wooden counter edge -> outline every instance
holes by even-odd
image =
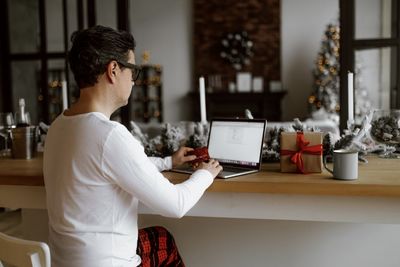
[[[279,194],[302,195],[319,195],[352,196],[366,196],[389,197],[400,197],[400,186],[373,185],[351,184],[345,182],[341,184],[329,184],[301,183],[277,183],[268,182],[258,183],[241,181],[239,182],[231,182],[227,183],[223,180],[216,179],[213,183],[207,190],[207,192],[234,193],[260,193]],[[42,177],[24,176],[26,177],[17,176],[12,177],[0,177],[0,185],[25,186],[44,186],[44,182]],[[183,179],[170,179],[172,183],[179,183],[183,181]]]
[[[287,183],[265,182],[261,183],[247,182],[242,181],[238,182],[231,182],[227,183],[223,180],[216,179],[213,183],[207,190],[207,192],[232,193],[249,193],[272,194],[306,195],[333,196],[362,196],[391,197],[400,197],[400,186],[373,185],[351,184],[345,182],[341,184],[325,184],[305,183],[301,184],[297,183]],[[180,179],[169,179],[175,184],[183,181]]]
[[[354,181],[321,180],[317,175],[316,180],[301,180],[296,183],[296,179],[290,180],[284,179],[280,180],[279,174],[269,177],[258,182],[244,179],[235,180],[234,178],[226,180],[222,179],[216,179],[207,191],[212,192],[241,193],[261,193],[278,194],[301,195],[317,195],[356,196],[396,197],[400,197],[400,183],[397,178],[400,172],[397,166],[392,167],[394,162],[380,161],[373,164],[359,168],[371,167],[370,173],[367,178],[375,177],[376,175],[385,173],[390,174],[390,178],[385,182],[380,179],[373,179],[367,183],[363,183],[358,180]],[[42,160],[39,158],[27,161],[16,160],[8,161],[3,167],[10,165],[10,170],[3,171],[0,177],[0,185],[23,186],[44,186],[42,167]],[[164,172],[165,176],[173,183],[180,183],[187,179],[188,175],[174,173],[168,172]]]

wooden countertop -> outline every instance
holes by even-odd
[[[330,174],[325,171],[319,174],[309,174],[305,175],[279,172],[279,164],[275,163],[270,163],[264,164],[261,172],[229,179],[216,179],[208,191],[215,192],[260,193],[292,194],[311,195],[329,195],[362,196],[400,197],[400,161],[395,159],[381,159],[371,155],[368,159],[369,164],[359,164],[359,179],[354,181],[343,181],[332,179]],[[38,157],[30,160],[4,159],[0,159],[0,185],[44,186],[42,167],[42,158]],[[173,183],[178,183],[184,181],[188,176],[184,174],[165,172],[165,176],[169,178]]]

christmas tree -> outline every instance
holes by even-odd
[[[339,56],[340,28],[338,24],[329,24],[324,34],[321,46],[316,62],[316,67],[313,72],[314,78],[314,91],[309,97],[308,101],[310,105],[313,118],[329,118],[337,122],[339,121],[338,113],[340,109],[339,98],[340,87],[339,78],[339,73],[340,67]],[[371,108],[371,102],[369,98],[368,93],[362,81],[361,74],[362,67],[360,62],[356,62],[355,75],[355,123],[359,125]]]
[[[317,110],[324,109],[325,113],[338,115],[337,114],[340,109],[339,102],[339,90],[340,86],[339,79],[339,72],[340,68],[339,57],[339,52],[340,28],[338,24],[329,24],[326,29],[322,42],[321,47],[316,60],[316,67],[313,72],[314,80],[314,91],[309,97],[309,103],[311,108],[311,112],[316,112]]]

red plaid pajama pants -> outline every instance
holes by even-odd
[[[157,226],[155,227],[151,227],[139,229],[137,250],[137,254],[141,257],[142,262],[140,267],[185,267],[185,266],[178,251],[173,237],[166,229],[162,227]]]

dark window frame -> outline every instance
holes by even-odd
[[[64,51],[52,52],[47,51],[46,13],[46,5],[45,0],[38,0],[39,28],[40,48],[38,52],[26,53],[11,53],[10,44],[10,35],[8,5],[10,0],[2,0],[0,3],[0,29],[2,33],[0,36],[0,54],[1,58],[0,67],[0,93],[1,99],[0,110],[9,111],[14,112],[12,90],[12,75],[11,70],[12,62],[19,61],[40,61],[41,66],[40,71],[40,88],[46,88],[46,90],[41,90],[43,97],[42,103],[39,107],[38,114],[40,119],[46,123],[50,123],[48,108],[49,98],[47,87],[48,77],[48,60],[53,59],[61,59],[65,61],[65,72],[67,84],[67,91],[70,92],[70,81],[67,58],[69,40],[68,27],[68,15],[67,0],[62,0],[62,11],[63,30]],[[87,14],[86,18],[88,27],[96,25],[96,0],[76,0],[77,5],[77,25],[79,30],[85,28],[84,5],[86,1],[87,6]],[[129,0],[117,0],[117,13],[118,29],[129,31]],[[130,119],[129,109],[124,107],[121,111],[121,115],[123,122],[127,124]],[[68,99],[70,95],[68,92]]]
[[[355,39],[355,0],[340,0],[339,4],[340,10],[340,26],[341,30],[340,45],[340,126],[340,130],[342,131],[347,128],[348,112],[348,98],[347,94],[348,90],[347,83],[347,72],[350,71],[354,73],[355,67],[355,55],[356,51],[367,49],[382,48],[388,47],[397,49],[391,63],[391,77],[390,87],[391,91],[390,96],[390,106],[392,109],[396,109],[400,108],[400,21],[399,17],[400,13],[400,5],[398,0],[392,0],[392,12],[391,19],[392,31],[391,38],[357,39]]]

